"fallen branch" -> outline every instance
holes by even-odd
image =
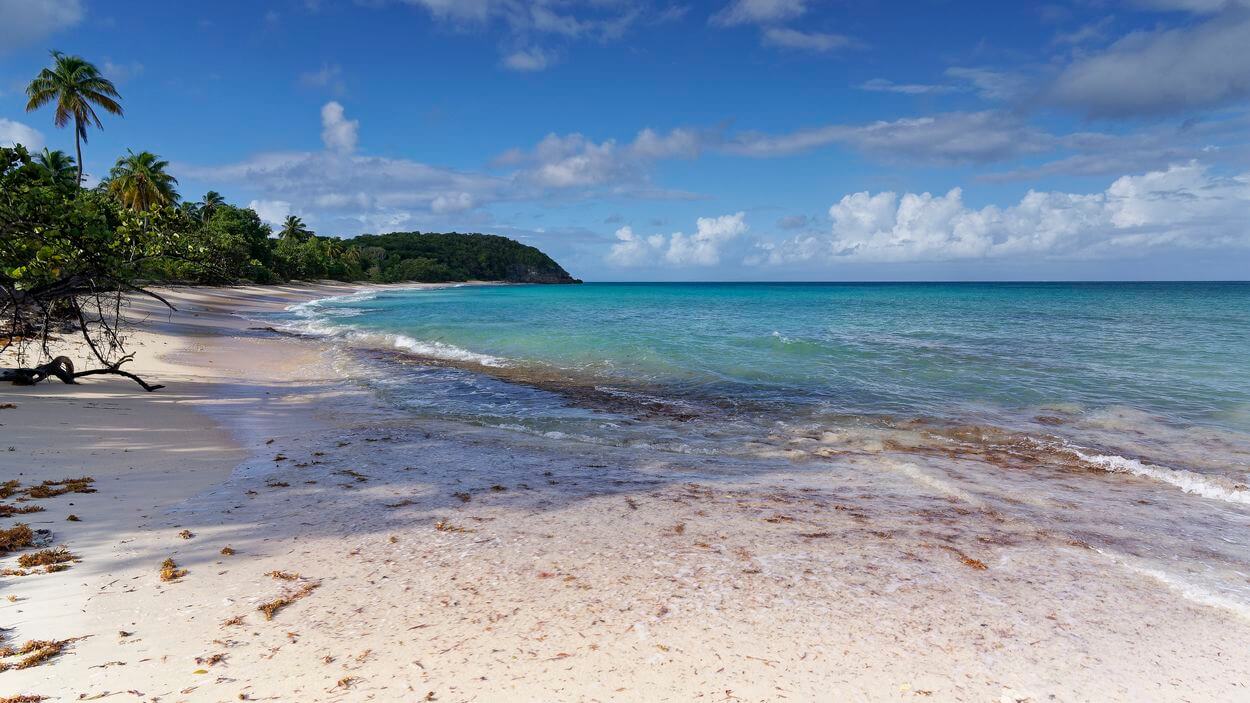
[[[151,384],[140,377],[119,367],[133,359],[133,354],[128,354],[104,367],[79,371],[75,371],[73,362],[68,357],[59,356],[44,364],[29,368],[12,368],[0,369],[0,382],[10,382],[16,385],[34,385],[52,376],[67,384],[76,384],[78,378],[96,375],[116,375],[128,378],[136,382],[146,391],[150,392],[166,387],[161,384]]]

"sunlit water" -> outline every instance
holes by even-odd
[[[589,284],[578,286],[479,286],[373,291],[294,306],[276,322],[337,342],[354,378],[412,415],[505,429],[568,443],[623,448],[691,467],[702,461],[783,462],[819,470],[833,462],[853,462],[906,475],[941,494],[998,506],[1175,588],[1187,597],[1219,603],[1250,616],[1250,489],[1250,283],[1106,284]]]

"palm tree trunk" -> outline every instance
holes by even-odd
[[[76,117],[75,124],[75,133],[78,173],[77,185],[81,189],[83,178],[83,166],[81,146],[81,120]]]

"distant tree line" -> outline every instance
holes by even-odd
[[[0,336],[0,351],[36,343],[47,356],[49,335],[60,326],[80,330],[96,358],[114,373],[125,356],[120,326],[121,297],[134,293],[161,298],[150,286],[162,283],[218,284],[325,279],[380,282],[481,280],[556,283],[576,282],[555,261],[537,249],[503,237],[479,234],[427,234],[412,232],[362,236],[351,239],[318,236],[297,216],[288,216],[277,233],[251,209],[230,204],[214,190],[197,200],[183,200],[166,161],[148,151],[127,151],[95,187],[85,189],[81,155],[91,127],[102,127],[97,110],[122,116],[121,95],[91,62],[53,51],[51,67],[42,70],[27,87],[28,111],[53,106],[55,125],[74,129],[76,156],[48,148],[32,155],[22,145],[0,149]],[[65,368],[53,367],[33,376],[23,369],[14,380],[36,382]]]

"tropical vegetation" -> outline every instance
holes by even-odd
[[[76,158],[56,149],[31,154],[22,145],[0,149],[0,351],[34,338],[46,342],[51,330],[68,325],[82,332],[95,356],[106,365],[118,363],[123,347],[119,324],[122,295],[137,293],[160,297],[147,286],[162,283],[218,284],[321,279],[374,282],[492,280],[556,283],[576,282],[555,261],[537,249],[500,236],[477,234],[404,232],[343,239],[318,235],[297,215],[287,216],[277,233],[252,209],[231,204],[215,190],[194,201],[182,199],[168,160],[152,152],[128,150],[95,187],[86,187],[82,150],[89,126],[103,128],[96,109],[120,116],[123,112],[118,92],[90,61],[53,51],[53,65],[41,71],[27,86],[28,110],[54,105],[54,124],[74,127]]]

